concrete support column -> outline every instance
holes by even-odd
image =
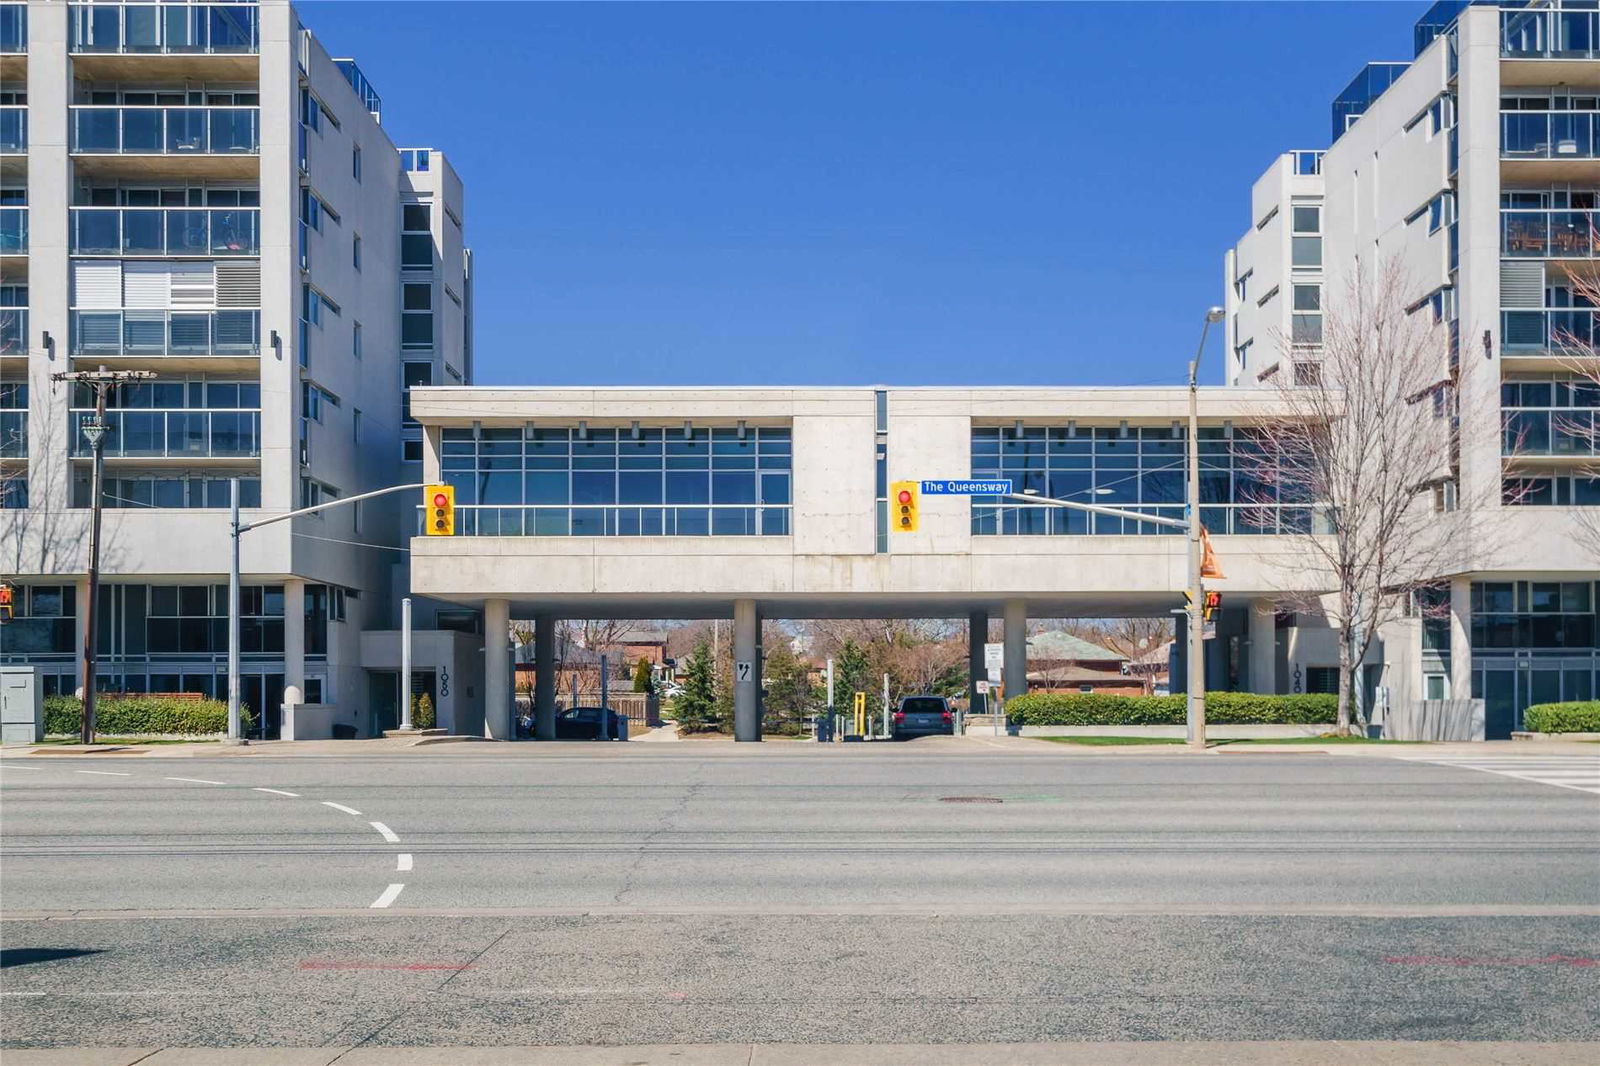
[[[1248,609],[1248,638],[1249,686],[1252,693],[1271,694],[1275,691],[1276,673],[1275,662],[1276,618],[1273,601],[1266,599],[1256,599],[1251,602]]]
[[[1004,696],[1007,700],[1027,692],[1026,669],[1026,633],[1027,615],[1025,602],[1021,600],[1007,600],[1003,608],[1003,639],[1004,643],[1003,664]]]
[[[305,601],[306,583],[303,579],[291,578],[284,581],[284,683],[282,701],[285,706],[295,706],[304,703],[305,659]],[[264,713],[264,709],[258,709],[258,713]]]
[[[986,700],[977,693],[977,681],[986,679],[985,647],[988,630],[988,614],[983,611],[974,611],[969,614],[969,713],[981,713],[986,710]]]
[[[736,741],[757,742],[761,740],[761,711],[759,690],[762,666],[759,656],[759,616],[755,600],[737,600],[734,604],[734,728]],[[745,672],[741,678],[741,666]]]
[[[504,599],[487,599],[484,603],[484,652],[485,674],[484,736],[496,740],[510,740],[513,736],[513,683],[509,628],[510,616],[510,602]]]
[[[1450,690],[1452,699],[1471,699],[1472,651],[1470,642],[1471,622],[1471,579],[1467,577],[1453,577],[1450,583]]]
[[[537,740],[556,740],[555,724],[556,716],[556,680],[555,651],[556,619],[542,615],[535,622],[535,649],[534,735]]]

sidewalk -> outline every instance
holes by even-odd
[[[387,1048],[374,1046],[315,1048],[89,1048],[5,1051],[6,1066],[327,1066],[337,1061],[338,1066],[997,1066],[1359,1066],[1586,1066],[1600,1060],[1600,1043],[1426,1042],[1357,1041],[1152,1042],[878,1045],[848,1044],[748,1044],[695,1045]]]

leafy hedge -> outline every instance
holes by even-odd
[[[1529,731],[1549,733],[1600,732],[1600,700],[1532,705],[1525,711],[1525,723]]]
[[[96,700],[96,733],[114,736],[154,734],[201,735],[227,733],[228,708],[224,700],[185,700],[155,695],[102,698]],[[80,699],[68,696],[51,696],[44,700],[45,731],[46,735],[74,735],[81,731],[82,708]],[[252,718],[247,708],[241,707],[242,724],[247,728]]]
[[[1007,700],[1006,709],[1011,722],[1029,725],[1172,725],[1185,723],[1185,696],[1128,696],[1103,693],[1034,693]],[[1330,694],[1265,695],[1235,692],[1215,692],[1206,694],[1206,719],[1213,724],[1319,724],[1335,722],[1337,715],[1337,696]]]

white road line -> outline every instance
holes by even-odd
[[[369,909],[386,908],[390,906],[400,894],[405,886],[403,883],[393,883],[388,885],[382,894],[371,904]]]
[[[85,774],[107,776],[133,776],[129,773],[123,772],[101,771],[85,770],[77,770],[76,773]]]
[[[274,794],[294,798],[299,798],[299,794],[276,789],[261,787],[256,787],[252,789],[261,792]]]
[[[1426,762],[1455,769],[1465,769],[1520,781],[1600,795],[1600,760],[1588,755],[1554,755],[1495,757],[1458,756],[1413,756],[1408,761]]]
[[[205,779],[195,779],[183,777],[166,777],[165,780],[190,783],[198,783],[212,785],[222,785],[227,784],[224,782]]]
[[[45,769],[43,767],[33,766],[27,766],[11,763],[0,763],[0,768],[11,769],[20,769],[33,771]]]
[[[361,812],[353,808],[331,801],[321,801],[323,805],[351,815],[360,816]]]
[[[402,872],[411,871],[413,868],[413,856],[409,853],[400,853],[397,857],[397,863],[396,872]]]
[[[388,843],[399,843],[399,837],[383,823],[374,821],[369,823],[372,827],[380,833]]]

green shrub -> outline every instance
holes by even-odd
[[[1131,696],[1102,693],[1034,693],[1013,698],[1005,703],[1008,716],[1013,723],[1032,725],[1174,725],[1186,722],[1186,696]],[[1269,695],[1234,692],[1215,692],[1206,694],[1206,719],[1212,724],[1323,724],[1337,720],[1337,696],[1330,694]]]
[[[150,734],[203,735],[227,732],[228,709],[225,700],[186,700],[156,695],[150,696],[102,697],[96,701],[95,729],[98,734],[121,736]],[[45,731],[47,735],[73,735],[81,732],[82,701],[72,696],[52,696],[45,699]],[[241,707],[241,727],[247,732],[253,719],[247,707]]]
[[[1525,711],[1525,724],[1529,731],[1549,733],[1600,732],[1600,701],[1583,701],[1532,705]]]
[[[424,692],[415,699],[412,718],[414,729],[430,729],[435,728],[436,718],[434,706],[430,696]]]

